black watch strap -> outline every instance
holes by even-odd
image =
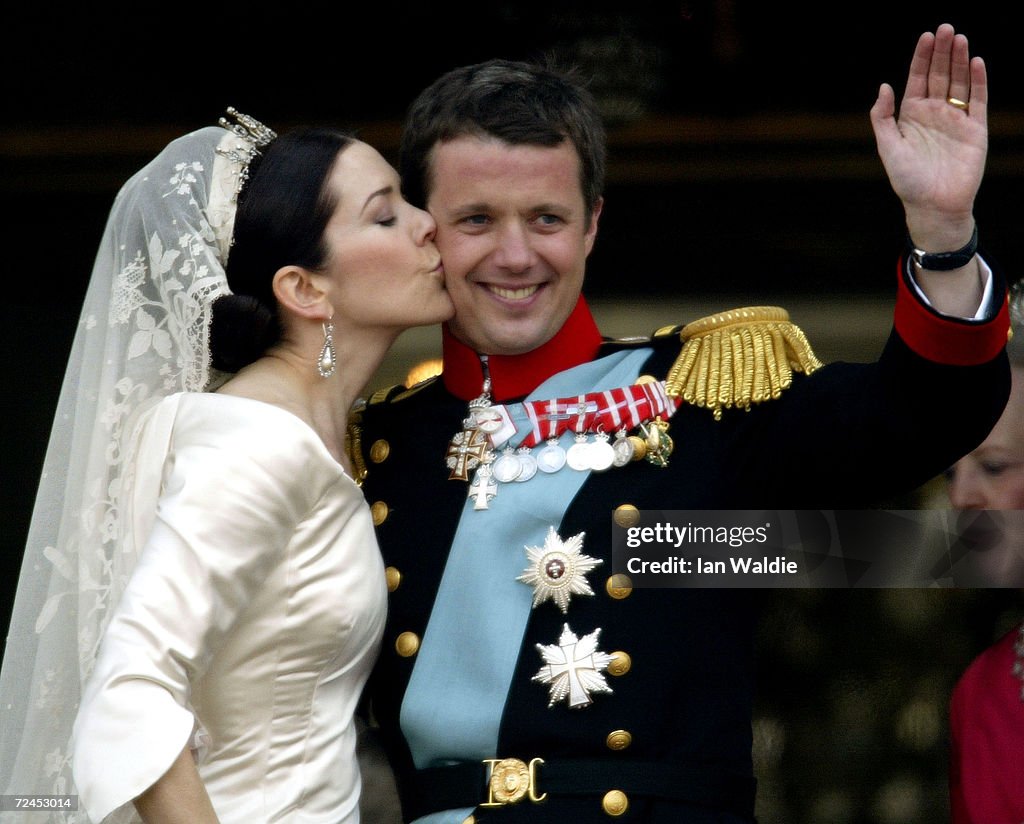
[[[911,257],[919,267],[926,270],[941,271],[948,271],[960,268],[968,264],[977,252],[978,246],[978,231],[976,223],[971,237],[967,244],[955,251],[938,253],[928,253],[916,247],[912,240],[908,236]]]

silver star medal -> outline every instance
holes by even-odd
[[[553,645],[536,645],[545,663],[532,680],[548,684],[550,688],[549,708],[565,698],[570,708],[584,707],[592,704],[591,693],[603,692],[608,693],[613,692],[602,674],[612,659],[611,655],[597,650],[597,639],[602,629],[597,629],[580,639],[565,624],[558,643]]]
[[[565,614],[572,595],[595,595],[585,576],[603,561],[581,553],[585,533],[580,533],[563,542],[553,527],[549,528],[543,547],[526,547],[529,565],[516,580],[534,586],[533,608],[549,599],[553,600]]]

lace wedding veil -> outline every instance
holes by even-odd
[[[89,674],[104,627],[134,565],[136,548],[130,545],[128,502],[135,482],[131,459],[132,430],[140,414],[157,399],[176,392],[204,390],[220,379],[209,366],[207,333],[213,300],[228,290],[224,271],[234,217],[234,199],[253,146],[240,127],[223,123],[179,137],[125,184],[115,198],[94,264],[60,394],[28,534],[0,677],[0,793],[10,795],[75,795],[71,776],[69,739],[83,684]],[[85,821],[85,814],[58,810],[26,812],[25,821]],[[10,812],[0,814],[0,820],[19,820]]]

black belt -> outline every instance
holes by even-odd
[[[752,776],[732,774],[703,765],[686,763],[629,761],[612,759],[554,759],[530,765],[520,762],[523,768],[535,774],[536,784],[521,803],[554,797],[602,795],[613,788],[628,795],[690,804],[729,812],[753,820],[756,782]],[[454,765],[417,770],[412,775],[405,801],[412,818],[444,810],[485,805],[496,799],[488,789],[490,766],[489,762],[461,762]]]

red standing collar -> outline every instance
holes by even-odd
[[[529,352],[519,355],[489,355],[488,360],[492,396],[495,401],[503,401],[526,396],[542,382],[556,373],[589,361],[595,357],[603,339],[582,294],[576,306],[559,331],[548,342]],[[479,355],[452,335],[447,324],[443,325],[443,381],[449,392],[467,401],[477,397],[482,393],[483,373]]]

